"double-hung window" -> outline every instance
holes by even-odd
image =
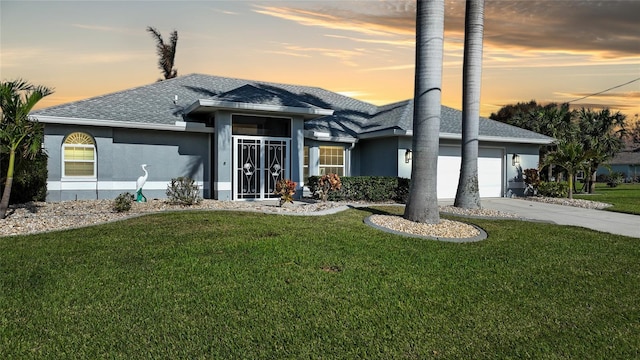
[[[319,146],[319,174],[322,175],[333,173],[337,174],[339,176],[344,176],[344,172],[345,166],[344,156],[345,152],[343,147],[339,146]]]

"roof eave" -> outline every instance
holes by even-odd
[[[544,139],[542,138],[531,138],[509,137],[493,136],[483,135],[479,135],[478,138],[479,141],[492,142],[517,143],[521,143],[543,145],[547,145],[553,143],[555,139],[551,138]],[[462,135],[458,133],[440,133],[440,139],[453,140],[462,140]]]
[[[360,139],[371,139],[384,137],[397,136],[412,136],[412,130],[406,130],[394,128],[389,128],[385,129],[377,130],[359,134],[358,137]]]
[[[205,124],[181,121],[177,121],[173,124],[154,124],[135,122],[127,122],[111,120],[107,120],[80,118],[76,118],[47,116],[33,115],[31,117],[42,123],[69,125],[104,127],[124,128],[150,130],[177,131],[207,133],[214,133],[214,129],[210,127],[206,127]]]
[[[334,142],[349,143],[353,144],[358,142],[358,139],[353,137],[333,136],[329,133],[325,132],[310,130],[304,130],[304,137],[308,139],[320,141]]]
[[[543,145],[547,145],[553,143],[554,139],[552,138],[545,139],[525,138],[509,137],[491,136],[481,135],[477,138],[481,141],[492,142],[521,143]],[[370,139],[395,136],[413,136],[413,130],[394,129],[388,128],[386,129],[378,130],[360,134],[357,138],[362,139]],[[455,133],[440,133],[439,139],[452,140],[461,140],[462,138],[461,134]]]
[[[189,114],[195,111],[210,108],[217,110],[240,111],[238,110],[276,113],[290,115],[300,115],[307,119],[311,119],[326,116],[334,115],[334,110],[329,109],[296,107],[276,105],[238,102],[224,101],[205,99],[199,99],[185,109],[185,114]]]

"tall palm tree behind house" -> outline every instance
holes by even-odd
[[[158,66],[163,73],[164,79],[159,79],[158,81],[174,78],[177,76],[177,69],[174,68],[174,61],[176,53],[176,48],[178,39],[178,35],[175,29],[170,35],[169,44],[165,43],[163,38],[159,31],[149,25],[146,30],[151,33],[156,42],[156,48],[159,59],[158,62]]]

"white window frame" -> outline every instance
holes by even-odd
[[[88,144],[67,144],[63,142],[61,150],[61,176],[62,180],[73,181],[97,180],[97,154],[95,141],[89,134],[83,133],[92,138],[94,145]],[[66,167],[65,150],[70,147],[77,148],[91,148],[93,151],[93,160],[70,160],[70,162],[74,162],[78,163],[83,162],[87,163],[92,162],[93,164],[93,176],[70,176],[66,175]]]
[[[311,175],[309,161],[310,163],[310,155],[311,147],[307,145],[304,145],[303,148],[303,174],[301,184],[303,187],[306,182],[306,181]],[[306,152],[306,157],[305,155]]]
[[[324,167],[332,167],[336,168],[337,167],[341,167],[342,169],[342,175],[339,176],[345,176],[346,174],[346,151],[344,147],[337,145],[321,145],[319,146],[318,155],[318,172],[319,176],[323,176],[321,169]],[[328,148],[326,147],[337,148],[341,148],[342,150],[342,165],[324,164],[321,162],[322,156],[321,151],[322,153],[322,148]]]

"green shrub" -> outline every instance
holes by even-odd
[[[568,184],[565,182],[540,182],[538,189],[538,194],[542,196],[558,198],[560,197],[564,197],[568,196]]]
[[[194,180],[188,177],[179,177],[171,180],[171,183],[167,186],[166,194],[170,203],[184,206],[188,206],[196,204],[200,202],[201,198],[199,194],[199,187]]]
[[[404,204],[406,204],[408,200],[409,196],[410,179],[406,178],[397,178],[398,184],[396,191],[396,195],[394,199],[394,201]]]
[[[17,204],[26,203],[32,201],[45,201],[47,192],[47,178],[48,174],[47,167],[48,156],[43,151],[36,155],[34,159],[16,159],[14,175],[10,200],[10,204]],[[0,196],[4,190],[8,165],[8,156],[1,156],[0,169]]]
[[[609,176],[607,180],[607,185],[610,187],[616,187],[620,184],[624,183],[625,175],[624,173],[618,172],[614,172],[609,175]]]
[[[114,201],[113,206],[113,211],[118,212],[126,212],[130,210],[132,206],[132,203],[134,199],[134,195],[130,193],[126,192],[128,193],[122,193],[118,195]]]
[[[404,203],[408,199],[409,179],[394,177],[370,176],[356,176],[354,177],[342,177],[340,190],[328,192],[328,200],[333,201],[358,201],[381,202],[395,201]],[[308,185],[311,192],[317,198],[320,189],[319,184],[320,177],[316,176],[310,176]]]

